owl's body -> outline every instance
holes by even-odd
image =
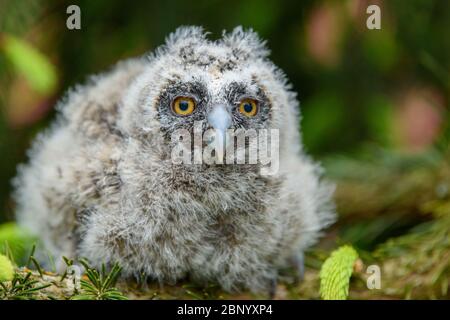
[[[119,262],[125,275],[145,275],[163,282],[172,282],[188,276],[195,280],[217,282],[225,289],[249,288],[254,291],[265,289],[276,277],[278,271],[316,242],[321,230],[333,221],[334,213],[330,200],[332,188],[320,181],[320,169],[304,155],[300,142],[298,104],[283,75],[267,58],[268,51],[253,32],[244,32],[239,27],[216,42],[208,41],[200,28],[180,28],[169,37],[166,44],[148,59],[136,59],[120,63],[108,73],[92,78],[88,84],[72,91],[59,105],[60,117],[51,128],[37,139],[30,153],[30,163],[20,168],[16,193],[19,222],[41,237],[47,249],[55,256],[86,257],[96,266],[106,263]],[[272,175],[262,175],[257,165],[238,165],[174,164],[171,157],[170,133],[179,128],[191,129],[194,121],[206,120],[216,105],[224,106],[230,114],[229,128],[280,129],[279,171]],[[245,118],[234,111],[234,102],[242,96],[257,97],[260,102],[258,114],[252,118]],[[171,108],[172,100],[179,96],[192,96],[197,102],[196,109],[190,116],[178,117]]]

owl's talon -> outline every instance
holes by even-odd
[[[292,257],[292,264],[295,269],[296,273],[294,282],[296,285],[300,283],[304,280],[305,267],[304,262],[304,256],[303,252],[300,253]]]
[[[278,284],[277,277],[274,277],[274,278],[270,280],[269,286],[269,290],[268,295],[269,295],[269,299],[272,300],[275,298],[277,287]]]

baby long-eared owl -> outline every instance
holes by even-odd
[[[333,222],[335,215],[331,201],[332,187],[321,180],[321,169],[304,154],[301,143],[298,102],[283,73],[268,58],[269,51],[255,33],[238,27],[215,42],[199,27],[182,27],[168,37],[165,44],[150,55],[118,63],[111,71],[92,77],[87,84],[71,89],[57,106],[59,115],[54,124],[37,138],[29,153],[30,163],[19,167],[19,176],[15,179],[18,222],[41,238],[44,245],[55,257],[86,257],[94,266],[116,262],[122,267],[124,276],[145,275],[160,282],[172,282],[188,277],[194,281],[219,283],[226,291],[245,288],[255,291],[266,290],[277,277],[278,271],[300,258],[305,250],[316,242],[322,229]],[[210,163],[191,161],[181,163],[174,161],[175,133],[196,131],[202,134],[211,129],[215,134],[212,139],[205,139],[196,146],[207,147],[214,142],[225,147],[236,144],[229,134],[230,130],[253,130],[257,133],[277,132],[277,139],[271,142],[277,147],[278,165],[265,173],[261,163]],[[228,149],[213,151],[213,156],[230,155]],[[253,144],[246,140],[243,147],[254,151]],[[257,150],[264,139],[258,137]]]

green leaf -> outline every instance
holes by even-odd
[[[11,222],[0,225],[0,253],[6,254],[9,249],[12,252],[14,260],[17,263],[24,262],[26,254],[32,244],[36,239],[34,238],[14,223]]]
[[[5,256],[1,254],[0,255],[0,282],[9,281],[13,280],[14,274],[14,268],[10,260]]]
[[[57,74],[55,66],[40,52],[25,41],[11,35],[3,34],[0,40],[0,48],[8,59],[16,71],[27,79],[31,87],[41,94],[48,95],[52,94],[55,90],[57,85]]]
[[[117,289],[113,287],[117,280],[121,272],[121,268],[118,264],[114,264],[108,273],[107,270],[106,265],[102,264],[100,271],[90,267],[88,261],[84,259],[80,259],[79,262],[84,266],[87,279],[82,279],[80,283],[81,285],[81,293],[72,297],[75,300],[126,300],[127,298]]]
[[[345,300],[348,296],[350,278],[352,274],[354,264],[358,258],[357,252],[350,246],[343,246],[332,252],[329,258],[328,257],[322,266],[320,273],[320,293],[323,300]]]

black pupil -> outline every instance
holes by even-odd
[[[250,113],[252,112],[253,108],[253,107],[250,103],[246,103],[245,102],[244,107],[245,112]]]
[[[189,103],[186,101],[182,101],[179,103],[179,107],[181,111],[187,111],[189,107]]]

